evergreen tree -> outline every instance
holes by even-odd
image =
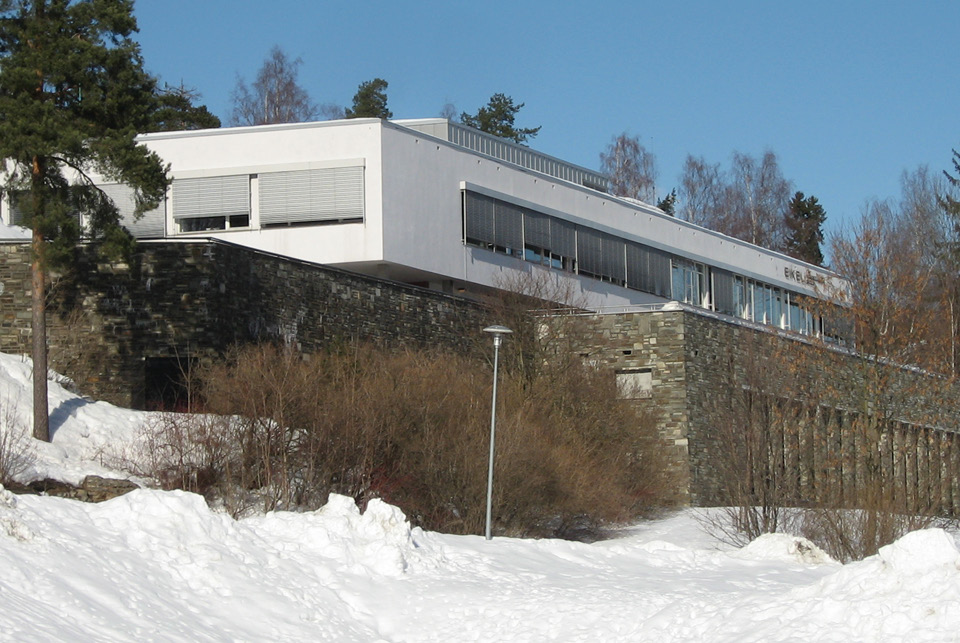
[[[460,119],[462,123],[493,135],[520,143],[525,143],[527,139],[535,137],[542,127],[517,129],[514,125],[516,114],[525,105],[522,103],[515,105],[512,98],[502,93],[495,93],[491,98],[487,105],[480,108],[475,116],[463,112]]]
[[[200,97],[197,92],[183,85],[177,86],[170,86],[165,84],[162,89],[158,88],[155,93],[156,104],[145,132],[174,131],[217,128],[221,126],[221,120],[209,111],[206,106],[193,104]]]
[[[677,192],[674,188],[671,192],[657,202],[657,207],[670,216],[676,216],[675,210],[676,208]]]
[[[803,193],[798,191],[790,202],[785,219],[785,223],[788,231],[785,250],[788,255],[815,265],[822,265],[824,260],[821,249],[823,238],[822,227],[826,218],[825,210],[814,196],[805,197]]]
[[[49,441],[45,301],[48,270],[69,264],[80,236],[99,241],[101,250],[114,253],[129,245],[130,237],[120,228],[117,207],[93,184],[92,171],[109,180],[122,181],[133,188],[139,212],[158,206],[169,180],[160,159],[134,140],[137,132],[147,128],[155,105],[156,82],[143,69],[139,48],[131,35],[137,30],[131,0],[5,0],[0,3],[0,157],[7,161],[2,181],[6,193],[18,195],[17,205],[32,233],[32,343],[34,398],[34,437]]]
[[[942,172],[949,184],[954,190],[954,194],[944,193],[939,195],[938,199],[941,206],[950,218],[955,232],[960,233],[960,199],[955,197],[956,190],[960,190],[960,152],[953,150],[952,153],[953,157],[952,162],[956,174],[951,174],[947,171]],[[960,248],[952,248],[953,252],[960,256]]]
[[[393,114],[387,107],[387,100],[386,89],[389,83],[379,77],[360,85],[353,99],[353,107],[345,109],[345,117],[349,119],[368,117],[384,119],[392,118]]]

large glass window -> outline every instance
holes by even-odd
[[[701,307],[704,302],[705,290],[704,265],[683,259],[673,258],[672,263],[672,296],[675,300]]]
[[[717,268],[707,270],[707,266],[640,243],[626,240],[590,227],[577,225],[563,219],[467,190],[463,192],[463,239],[466,244],[513,255],[523,260],[613,283],[704,308],[712,307],[721,313],[810,334],[816,333],[819,320],[795,301],[792,292]]]
[[[734,295],[733,293],[734,305],[734,314],[739,317],[747,319],[751,318],[751,312],[748,299],[748,294],[744,278],[741,276],[735,276],[733,283]]]

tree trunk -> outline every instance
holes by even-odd
[[[46,275],[45,250],[45,241],[39,226],[44,204],[42,193],[43,159],[36,155],[33,160],[32,177],[32,263],[31,267],[32,283],[32,314],[31,325],[33,373],[33,408],[34,412],[33,435],[35,439],[50,442],[47,376],[48,369],[47,358],[46,307],[45,279]]]
[[[43,263],[43,247],[44,241],[39,231],[35,229],[33,233],[32,292],[32,321],[31,325],[33,373],[33,406],[34,412],[33,435],[35,439],[50,442],[47,376],[47,351],[45,313],[45,269]]]

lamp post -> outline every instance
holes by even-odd
[[[494,355],[494,364],[490,432],[489,464],[486,503],[486,515],[485,536],[486,540],[491,540],[492,491],[493,486],[494,454],[496,419],[498,364],[498,355],[503,336],[512,333],[511,329],[501,325],[493,325],[482,330],[493,335]]]

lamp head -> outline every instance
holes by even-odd
[[[489,333],[493,335],[494,343],[494,347],[499,347],[503,336],[514,332],[510,329],[501,325],[493,325],[483,329],[483,332]]]

